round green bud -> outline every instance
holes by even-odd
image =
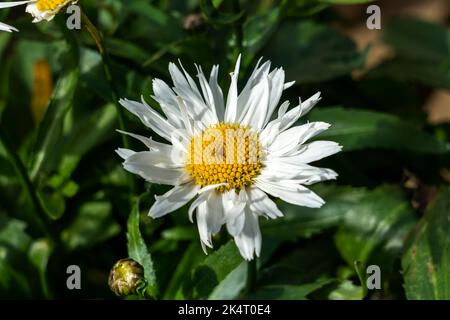
[[[127,295],[139,293],[140,289],[145,285],[145,280],[143,267],[137,262],[130,258],[118,260],[109,273],[109,281],[108,281],[110,289],[118,296],[127,296]]]

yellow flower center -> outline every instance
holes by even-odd
[[[52,11],[56,9],[61,6],[63,6],[72,1],[70,0],[37,0],[37,4],[36,2],[37,8],[41,11]]]
[[[223,192],[234,189],[239,190],[253,183],[253,179],[259,175],[262,167],[261,160],[261,149],[258,134],[250,131],[248,127],[239,126],[238,124],[224,123],[219,123],[206,128],[203,132],[192,138],[189,147],[189,152],[186,164],[186,169],[197,184],[202,187],[217,184],[226,184],[215,189],[219,192]]]

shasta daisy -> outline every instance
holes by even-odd
[[[43,20],[49,21],[53,19],[56,14],[64,7],[70,4],[76,3],[79,0],[28,0],[26,1],[14,1],[0,2],[0,9],[4,8],[8,8],[22,5],[26,5],[25,11],[33,16],[33,23],[39,22]],[[0,31],[6,31],[10,32],[19,30],[9,25],[0,22]]]
[[[334,179],[338,176],[333,170],[311,166],[310,163],[339,152],[342,148],[337,143],[329,141],[307,141],[330,127],[329,123],[313,122],[297,125],[297,121],[321,100],[319,92],[288,111],[289,102],[283,102],[274,115],[284,90],[292,86],[293,82],[285,82],[285,74],[282,68],[271,69],[270,60],[262,64],[260,60],[240,93],[238,89],[239,57],[231,77],[231,83],[225,100],[218,82],[218,66],[213,66],[208,80],[200,67],[196,65],[198,83],[183,69],[172,63],[168,67],[173,83],[172,87],[157,78],[153,82],[154,100],[160,105],[163,115],[151,108],[142,97],[141,102],[122,99],[119,103],[136,116],[148,127],[168,143],[162,143],[141,135],[119,131],[141,141],[149,150],[137,152],[129,149],[120,148],[116,151],[124,160],[123,165],[125,169],[153,183],[171,185],[173,189],[157,197],[148,214],[153,218],[158,218],[176,210],[192,201],[188,210],[190,221],[196,220],[202,246],[206,254],[206,247],[212,248],[212,236],[220,231],[224,224],[234,240],[242,256],[248,261],[260,255],[262,239],[259,224],[259,217],[274,219],[284,216],[272,199],[277,198],[295,205],[317,208],[324,204],[323,200],[305,186],[321,181]]]

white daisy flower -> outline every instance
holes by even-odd
[[[153,183],[172,185],[173,189],[158,197],[148,213],[153,218],[158,218],[176,210],[193,200],[188,212],[190,220],[195,216],[202,246],[206,254],[206,247],[212,248],[212,237],[225,225],[244,258],[248,260],[260,255],[262,239],[258,221],[259,217],[274,219],[284,216],[270,196],[296,205],[317,208],[323,206],[324,200],[304,186],[321,181],[334,179],[338,176],[333,170],[314,167],[308,164],[338,152],[342,149],[337,143],[329,141],[306,142],[328,128],[330,124],[322,122],[312,122],[296,126],[297,120],[311,109],[321,99],[318,93],[288,111],[289,102],[285,102],[279,107],[277,116],[273,117],[283,91],[292,86],[294,82],[285,83],[285,73],[281,67],[270,71],[270,60],[260,65],[260,60],[242,91],[238,95],[238,78],[240,56],[231,77],[231,83],[226,101],[217,81],[219,66],[213,66],[208,82],[200,66],[196,66],[199,86],[180,64],[181,69],[171,62],[168,68],[173,81],[173,88],[157,78],[153,82],[154,99],[159,103],[164,116],[152,109],[142,98],[142,102],[121,99],[120,103],[168,143],[155,142],[152,138],[120,131],[141,141],[150,150],[139,152],[121,148],[116,151],[124,160],[123,165],[125,169]]]
[[[39,22],[43,20],[49,21],[53,19],[54,17],[61,9],[69,4],[74,4],[79,0],[30,0],[26,1],[14,1],[0,2],[0,9],[4,8],[8,8],[27,4],[25,11],[33,16],[33,22],[35,23]],[[17,29],[9,25],[0,22],[0,31],[8,31],[6,32],[18,31]]]

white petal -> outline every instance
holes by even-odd
[[[222,195],[214,191],[209,193],[209,196],[206,202],[207,204],[207,222],[208,232],[212,234],[212,235],[216,234],[220,231],[221,227],[224,223],[224,210],[222,200]]]
[[[183,168],[168,168],[172,164],[167,161],[167,155],[163,155],[152,152],[137,152],[126,159],[123,165],[125,169],[140,176],[148,181],[156,183],[172,185],[179,185],[187,182],[191,180],[188,174],[184,170]],[[159,165],[163,165],[167,167],[157,166]]]
[[[156,151],[170,152],[172,148],[172,146],[170,145],[154,141],[151,137],[148,138],[144,136],[120,130],[115,130],[118,132],[132,137],[140,141],[145,145],[151,150]]]
[[[223,199],[223,203],[225,219],[228,232],[233,236],[234,236],[241,232],[244,225],[245,218],[244,214],[244,210],[247,204],[247,196],[246,192],[243,188],[239,193],[239,195],[236,194],[235,190],[231,190],[228,192],[222,195]]]
[[[236,119],[239,119],[249,111],[246,109],[249,105],[248,101],[252,92],[252,89],[257,85],[258,85],[261,80],[268,77],[270,69],[270,65],[271,65],[270,61],[266,61],[263,65],[259,67],[259,65],[262,59],[260,59],[242,91],[238,96],[237,101],[237,108]]]
[[[295,180],[295,183],[299,183],[308,185],[317,182],[336,179],[337,173],[330,169],[314,167],[303,163],[299,163],[285,162],[283,158],[278,159],[265,162],[265,166],[261,172],[260,178],[270,181],[289,180]]]
[[[225,211],[226,220],[231,221],[243,212],[245,207],[247,203],[247,194],[243,188],[237,195],[235,190],[231,190],[223,194],[222,197],[223,204]]]
[[[186,129],[188,134],[192,136],[194,134],[193,127],[193,123],[192,123],[186,106],[182,98],[181,97],[177,97],[176,99],[179,109],[180,118],[184,124],[184,126]]]
[[[266,117],[264,121],[264,126],[268,123],[274,111],[280,100],[284,87],[285,74],[284,69],[280,68],[274,70],[269,76],[270,98]]]
[[[242,213],[238,215],[238,216],[231,220],[227,221],[226,226],[228,232],[231,236],[235,236],[239,235],[242,231],[244,227],[245,221],[245,214],[243,211]]]
[[[136,152],[132,150],[124,148],[118,148],[116,151],[116,152],[121,158],[125,160],[129,157],[135,154]]]
[[[219,65],[218,67],[217,65],[212,68],[210,76],[209,83],[214,100],[214,104],[216,108],[216,113],[219,120],[219,121],[223,121],[224,119],[224,114],[225,110],[224,103],[223,94],[222,90],[218,84],[218,77]]]
[[[32,0],[27,0],[29,1],[20,1],[0,2],[0,9],[13,7],[18,6],[32,2]],[[4,23],[0,22],[0,31],[8,31],[6,32],[18,31],[18,29],[14,28],[14,27]]]
[[[18,29],[14,28],[14,27],[1,22],[0,23],[0,31],[5,31],[9,32],[16,31],[17,33]]]
[[[337,153],[342,150],[342,146],[335,142],[329,141],[315,141],[310,143],[302,145],[298,151],[293,154],[289,156],[282,157],[283,161],[286,162],[295,164],[298,163],[308,163],[316,161]]]
[[[209,109],[211,110],[215,117],[215,123],[219,122],[218,117],[217,109],[215,105],[215,101],[213,93],[207,80],[203,72],[201,67],[196,65],[197,70],[198,74],[197,74],[199,81],[204,100]]]
[[[196,217],[197,225],[201,242],[202,243],[207,246],[211,248],[212,248],[211,234],[208,231],[208,223],[207,219],[208,211],[206,201],[204,201],[198,205],[196,212]],[[206,252],[206,248],[204,248],[205,254]]]
[[[222,186],[226,186],[228,184],[226,183],[220,183],[218,184],[208,185],[199,190],[199,194],[206,192],[208,192],[212,190],[216,189]]]
[[[129,111],[135,115],[141,120],[143,124],[150,128],[156,133],[169,142],[171,134],[175,129],[170,123],[154,110],[146,104],[126,99],[122,99],[118,102]]]
[[[194,121],[198,121],[202,122],[204,126],[209,126],[209,124],[213,123],[216,117],[214,115],[211,109],[208,108],[203,99],[194,81],[183,68],[184,75],[174,63],[169,63],[169,70],[175,87],[173,89],[177,95],[181,97],[186,105],[188,111],[190,116]]]
[[[286,90],[293,86],[295,83],[295,81],[290,81],[292,82],[288,82],[284,84],[284,90]]]
[[[178,160],[176,163],[172,157],[171,153],[163,151],[157,151],[151,150],[153,151],[145,151],[137,152],[130,161],[139,162],[144,163],[148,165],[157,166],[163,168],[180,168],[184,167],[183,161]]]
[[[278,113],[278,118],[280,119],[285,115],[288,108],[290,104],[289,101],[285,101],[279,108]]]
[[[266,179],[256,178],[255,181],[256,186],[261,189],[265,192],[273,196],[278,197],[283,200],[287,202],[292,204],[314,208],[318,208],[322,206],[325,202],[320,197],[310,190],[298,184],[292,182],[288,180],[283,180],[275,182],[264,180]]]
[[[183,128],[182,123],[179,117],[179,110],[176,101],[176,96],[172,89],[163,81],[159,79],[154,79],[152,82],[154,96],[151,97],[160,104],[162,110],[167,117],[169,122],[174,126],[178,128]]]
[[[267,77],[261,80],[251,91],[249,98],[246,105],[242,106],[245,111],[238,120],[238,122],[244,125],[248,125],[252,128],[258,130],[262,128],[264,124],[267,114],[269,106],[269,82]]]
[[[297,151],[299,146],[309,139],[322,132],[328,129],[331,126],[327,123],[321,122],[313,122],[302,125],[294,127],[287,130],[279,134],[278,136],[269,147],[269,153],[275,155],[284,155],[293,152]]]
[[[255,253],[258,258],[260,256],[261,247],[262,239],[257,215],[249,210],[246,210],[245,217],[245,221],[244,226],[242,232],[238,235],[234,237],[237,246],[241,254],[245,260],[253,260]]]
[[[283,213],[279,210],[275,203],[268,197],[266,193],[255,187],[247,188],[248,199],[249,197],[250,208],[253,212],[257,213],[272,219],[276,219],[278,217],[282,217]]]
[[[156,201],[150,209],[149,214],[152,218],[157,218],[174,211],[178,209],[194,198],[197,193],[200,187],[193,183],[188,183],[180,186],[176,186],[163,195],[161,196],[155,196]]]
[[[200,201],[197,206],[196,213],[196,217],[200,238],[202,243],[208,247],[212,248],[212,244],[211,237],[219,232],[221,227],[224,222],[223,210],[221,196],[214,191],[207,192],[209,193],[204,193],[206,200]]]
[[[199,195],[193,202],[189,208],[188,213],[189,219],[192,223],[193,221],[193,214],[194,212],[197,208],[199,206],[206,201],[209,195],[208,191],[203,193],[199,194]]]
[[[301,117],[309,112],[321,99],[320,94],[320,91],[307,100],[303,102],[299,99],[299,105],[288,112],[280,119],[281,123],[280,130],[283,131],[291,127]]]
[[[0,9],[13,7],[21,5],[35,1],[33,0],[29,0],[27,1],[14,1],[4,2],[0,2]]]
[[[237,84],[241,59],[241,55],[239,55],[235,67],[234,71],[231,75],[231,82],[227,98],[226,106],[225,111],[225,122],[233,123],[237,120],[238,97],[238,91]]]

